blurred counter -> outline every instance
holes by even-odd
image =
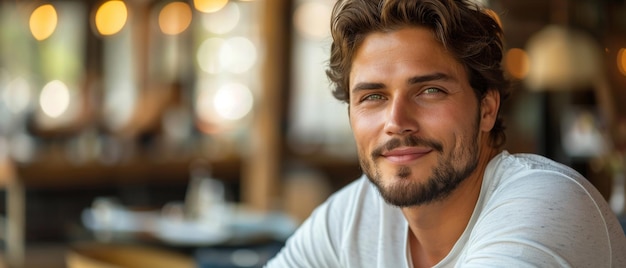
[[[189,177],[190,165],[195,159],[185,158],[162,160],[137,157],[120,163],[108,164],[93,162],[77,164],[58,159],[48,158],[50,160],[16,165],[17,177],[25,187],[57,189],[106,186],[115,185],[124,185],[142,183],[154,183],[173,182],[186,183]],[[223,180],[234,181],[240,179],[241,160],[236,158],[214,160],[211,164],[213,174]]]

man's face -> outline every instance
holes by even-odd
[[[350,79],[350,122],[356,140],[361,167],[370,180],[377,186],[383,197],[390,204],[402,207],[424,204],[443,199],[477,168],[478,160],[479,133],[482,127],[479,103],[468,81],[468,76],[460,63],[453,58],[434,37],[429,29],[413,27],[385,33],[377,32],[369,34],[355,53]]]

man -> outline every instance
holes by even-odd
[[[614,267],[626,267],[626,239],[617,219],[597,190],[579,174],[567,167],[537,155],[524,154],[512,155],[501,149],[505,139],[499,109],[509,90],[500,65],[503,50],[501,29],[494,19],[466,0],[340,0],[333,11],[332,24],[333,41],[328,74],[335,87],[333,95],[348,103],[350,124],[353,130],[364,176],[336,193],[317,209],[287,242],[285,248],[266,266],[271,267]]]

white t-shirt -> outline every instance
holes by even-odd
[[[451,251],[436,267],[626,267],[626,238],[617,218],[599,192],[583,177],[568,167],[537,155],[523,154],[512,155],[505,151],[491,160],[486,169],[479,199],[467,227]],[[408,246],[408,224],[399,208],[388,205],[380,196],[376,187],[364,176],[336,193],[314,211],[287,242],[279,254],[268,263],[265,267],[312,267],[316,268],[355,267],[411,267]]]

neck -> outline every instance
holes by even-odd
[[[500,151],[486,146],[479,153],[479,162],[476,170],[455,189],[446,199],[425,205],[403,208],[402,211],[409,224],[409,240],[414,267],[432,267],[448,255],[451,250],[466,228],[479,197],[485,170],[488,162]]]

